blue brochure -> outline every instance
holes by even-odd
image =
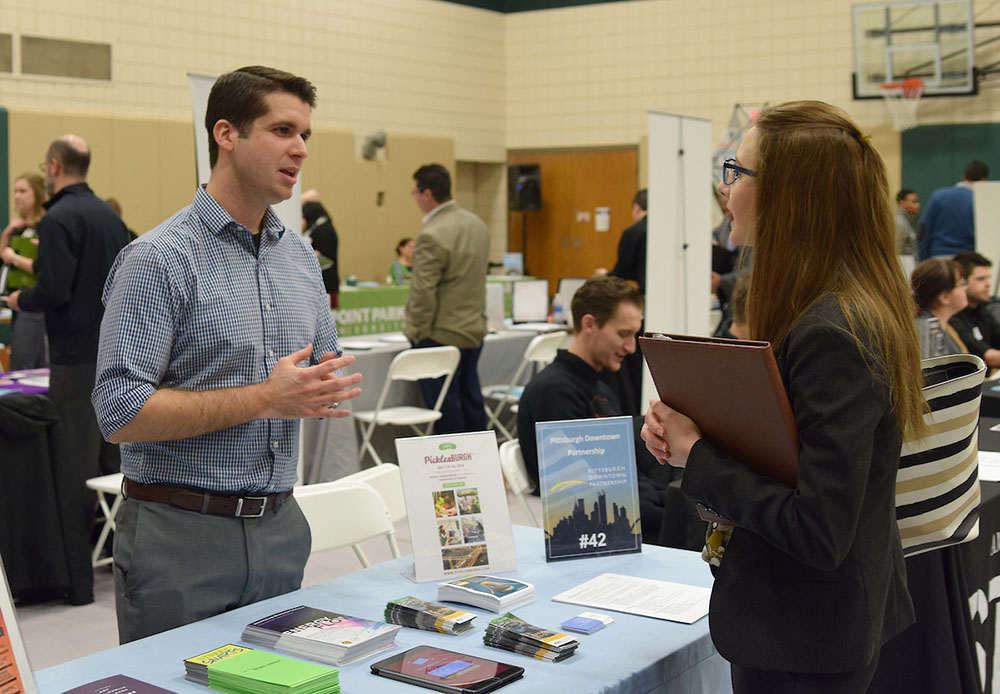
[[[542,422],[536,423],[536,435],[547,561],[636,552],[641,552],[641,530],[632,418],[620,417]]]

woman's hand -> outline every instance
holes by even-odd
[[[9,244],[12,237],[15,233],[19,232],[27,227],[27,222],[22,219],[18,218],[11,221],[7,227],[0,233],[0,249],[6,248]]]
[[[647,450],[662,464],[667,463],[675,467],[684,467],[694,443],[701,439],[701,432],[690,418],[674,410],[658,400],[651,400],[641,432],[641,437],[646,443]]]

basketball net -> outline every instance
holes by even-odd
[[[889,83],[882,84],[880,88],[885,104],[892,121],[893,129],[897,131],[904,131],[918,126],[916,111],[924,89],[924,81],[918,78],[908,78],[901,82]]]

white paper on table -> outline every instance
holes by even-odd
[[[574,604],[690,624],[707,615],[711,590],[708,588],[609,573],[606,573],[553,597],[553,601]]]
[[[1000,481],[1000,452],[988,451],[978,451],[979,468],[978,473],[980,481],[991,481],[995,482]]]
[[[392,333],[388,334],[382,335],[379,338],[381,341],[389,343],[404,343],[409,344],[409,340],[404,334],[400,333]]]
[[[413,551],[415,580],[419,582],[456,578],[464,575],[497,573],[517,569],[517,561],[505,489],[500,467],[495,431],[399,438],[396,445]]]

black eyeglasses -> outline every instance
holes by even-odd
[[[744,174],[751,177],[755,177],[755,172],[744,167],[740,166],[735,163],[735,159],[728,159],[724,161],[722,169],[722,179],[724,184],[731,185],[738,179],[739,175]]]

